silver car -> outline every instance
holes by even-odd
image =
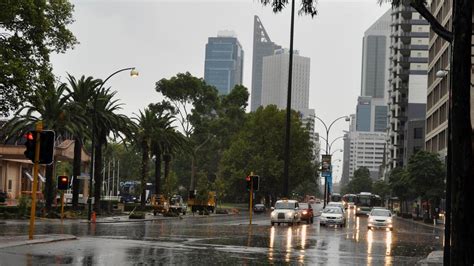
[[[346,222],[346,218],[342,208],[334,206],[333,207],[329,206],[324,209],[321,214],[320,219],[320,224],[321,226],[330,225],[340,225],[341,227],[345,227]]]
[[[271,219],[271,223],[272,227],[275,223],[278,225],[281,223],[287,223],[288,225],[292,225],[296,223],[300,223],[301,219],[301,215],[299,209],[298,201],[294,200],[278,200],[276,203],[274,208],[272,207]]]
[[[368,229],[382,228],[386,229],[393,230],[392,215],[390,211],[386,209],[376,208],[375,208],[369,213],[368,220]]]

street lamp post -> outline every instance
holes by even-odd
[[[289,170],[290,150],[290,146],[291,110],[292,81],[293,54],[293,48],[294,26],[294,18],[295,4],[295,0],[292,0],[291,18],[290,29],[290,41],[289,62],[288,85],[287,99],[286,120],[285,148],[284,153],[284,172],[283,197],[289,197],[288,189],[289,191]]]
[[[331,128],[334,124],[336,122],[339,120],[344,118],[346,122],[351,120],[350,119],[348,116],[342,116],[337,118],[333,121],[332,121],[330,125],[328,127],[326,124],[323,120],[318,117],[314,115],[314,117],[320,121],[323,125],[325,127],[326,133],[326,140],[325,138],[326,144],[326,155],[330,155],[330,154],[329,133]],[[325,207],[327,202],[328,202],[329,193],[328,188],[328,180],[326,176],[325,179],[324,196],[323,207]],[[333,140],[333,142],[331,144],[335,142]]]
[[[99,88],[96,94],[94,95],[93,104],[92,126],[91,127],[92,131],[91,142],[91,160],[89,186],[88,210],[88,219],[90,222],[92,213],[92,197],[93,191],[92,189],[95,172],[95,137],[96,111],[97,99],[100,91],[103,87],[106,82],[113,76],[121,72],[125,71],[130,70],[130,74],[133,78],[139,75],[139,73],[135,67],[129,67],[118,70],[111,74],[101,83]],[[99,186],[102,184],[98,184]]]

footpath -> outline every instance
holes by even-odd
[[[62,234],[50,234],[46,235],[34,235],[34,239],[30,240],[29,239],[28,235],[12,236],[0,236],[0,249],[4,248],[20,246],[26,245],[39,244],[54,242],[60,241],[73,240],[77,239],[77,237],[72,235]]]
[[[417,262],[417,265],[427,266],[436,265],[443,265],[443,250],[438,250],[430,252],[430,253],[426,258],[421,260]],[[417,224],[417,225],[431,228],[435,230],[445,231],[444,230],[444,224],[432,224],[424,223],[423,221],[419,221],[407,218],[396,217],[396,220],[403,223]]]

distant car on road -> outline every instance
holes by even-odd
[[[298,201],[294,200],[278,200],[275,204],[275,208],[272,208],[271,219],[271,223],[272,227],[276,222],[279,226],[281,223],[288,223],[288,225],[292,225],[301,221],[301,214],[300,214]]]
[[[379,208],[375,208],[369,213],[368,220],[368,229],[382,228],[386,229],[387,228],[392,231],[393,230],[392,215],[390,211],[386,209]]]
[[[301,213],[301,220],[302,220],[306,221],[307,224],[312,223],[313,223],[314,215],[313,209],[310,203],[299,203],[299,209]]]
[[[338,207],[342,209],[343,213],[345,212],[344,204],[341,202],[330,202],[325,206],[330,207]]]
[[[129,194],[125,194],[127,195],[122,195],[120,198],[120,202],[123,203],[132,203],[137,202],[137,197],[134,196]]]
[[[343,209],[339,207],[333,207],[329,206],[324,209],[320,217],[320,224],[321,226],[332,225],[339,225],[342,227],[344,227],[346,223],[346,218],[344,214]]]
[[[266,208],[264,204],[255,204],[253,210],[256,213],[262,213],[266,211]]]

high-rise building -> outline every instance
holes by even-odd
[[[435,75],[440,70],[450,70],[450,48],[449,43],[430,30],[428,74],[428,81],[426,123],[426,128],[425,147],[427,151],[439,153],[443,159],[447,154],[448,132],[448,107],[449,97],[450,75],[440,78]],[[435,1],[431,1],[430,9],[432,14],[438,19],[443,27],[451,30],[452,24],[452,1],[444,0],[439,0]],[[474,125],[474,94],[471,88],[471,124]],[[474,64],[471,64],[473,67],[471,71],[471,83],[474,84]],[[474,49],[471,49],[472,53],[471,62],[474,62]],[[474,33],[471,38],[474,48]]]
[[[262,94],[261,101],[261,105],[266,106],[272,104],[281,109],[286,109],[287,105],[288,82],[289,66],[289,51],[285,49],[276,50],[274,55],[268,56],[263,58]],[[300,56],[298,51],[294,51],[293,58],[292,91],[291,104],[291,108],[307,115],[309,103],[310,66],[310,58],[306,57]]]
[[[273,55],[275,50],[280,49],[282,47],[272,42],[263,25],[258,16],[254,16],[254,25],[253,48],[252,77],[251,100],[251,111],[255,111],[258,107],[262,105],[261,99],[262,91],[262,83],[263,57]]]
[[[236,85],[242,84],[243,76],[243,68],[244,52],[241,45],[233,32],[229,31],[220,31],[217,37],[209,37],[206,46],[204,80],[209,84],[216,87],[220,94],[228,94],[234,87]]]
[[[348,159],[349,164],[346,166],[348,173],[349,179],[344,177],[344,167],[343,170],[343,176],[341,179],[341,184],[343,179],[345,183],[354,176],[354,172],[361,167],[366,167],[369,169],[370,175],[373,180],[377,180],[379,177],[380,166],[382,165],[384,158],[384,148],[386,141],[386,132],[367,132],[351,131],[345,134],[344,147],[345,148],[344,159]],[[348,147],[347,153],[345,152]]]
[[[429,26],[426,20],[408,4],[401,4],[400,6],[392,8],[391,54],[390,75],[389,80],[390,84],[388,105],[389,109],[389,123],[387,152],[386,171],[389,171],[396,167],[403,167],[407,162],[407,156],[415,151],[415,145],[410,144],[411,139],[407,136],[409,130],[419,130],[417,126],[409,127],[408,124],[420,119],[424,119],[426,111],[426,101],[427,79],[428,62]],[[412,150],[408,151],[409,146]]]
[[[373,132],[385,132],[387,128],[387,107],[383,98],[362,97],[358,97],[358,103],[356,109],[356,131]]]
[[[374,24],[365,31],[363,39],[362,73],[361,80],[361,96],[369,96],[375,98],[384,98],[389,87],[388,79],[389,73],[390,37],[391,11],[390,8],[386,13],[379,18]]]

